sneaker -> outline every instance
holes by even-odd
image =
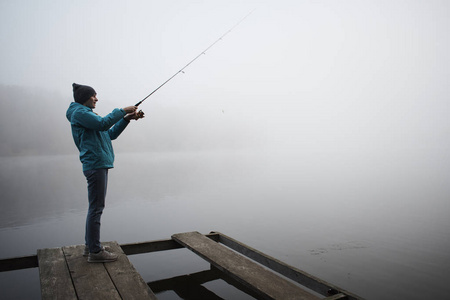
[[[88,262],[93,263],[104,263],[116,261],[118,259],[118,255],[107,251],[104,249],[103,249],[98,253],[89,253],[88,258]]]
[[[89,255],[89,247],[86,245],[84,249],[83,256],[86,257]],[[106,250],[108,251],[111,249],[107,246],[102,246],[101,248],[102,250]]]

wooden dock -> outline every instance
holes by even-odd
[[[38,259],[41,287],[41,291],[42,299],[144,299],[157,299],[146,283],[138,273],[120,247],[116,242],[103,243],[105,246],[109,246],[112,252],[119,254],[119,258],[116,262],[106,263],[87,263],[86,257],[83,257],[84,245],[38,250]]]
[[[116,262],[104,263],[88,263],[87,258],[83,256],[84,245],[71,246],[38,250],[36,256],[0,260],[0,271],[5,271],[39,266],[42,299],[157,299],[155,293],[173,289],[182,299],[222,299],[200,284],[213,280],[221,279],[257,299],[345,299],[354,300],[362,298],[275,259],[223,234],[215,232],[205,235],[195,232],[173,234],[172,239],[120,245],[115,242],[104,243],[113,252],[119,254],[119,258]],[[210,263],[211,269],[197,273],[146,283],[128,259],[128,255],[183,248],[184,246]],[[194,292],[196,296],[186,294],[187,290]],[[190,285],[188,289],[184,288],[186,284]]]

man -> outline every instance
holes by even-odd
[[[73,95],[75,101],[71,103],[67,111],[66,116],[71,124],[73,139],[80,153],[80,161],[82,162],[83,172],[87,180],[88,190],[89,207],[86,221],[85,242],[85,247],[84,256],[88,256],[88,262],[109,262],[117,260],[119,255],[109,252],[107,248],[101,246],[100,239],[100,220],[105,204],[108,175],[108,169],[113,168],[114,154],[111,141],[117,138],[129,124],[130,120],[139,118],[136,112],[137,106],[130,106],[120,109],[116,108],[109,114],[103,118],[92,112],[98,101],[96,92],[92,87],[73,83]]]

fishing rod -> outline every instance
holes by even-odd
[[[221,40],[236,27],[248,17],[255,10],[253,10],[249,13],[242,19],[238,22],[230,29],[221,36],[204,50],[193,59],[177,72],[159,86],[144,98],[135,105],[135,106],[139,106],[141,104],[148,98],[152,95],[167,83],[180,73],[184,73],[184,69],[185,69],[196,60],[201,56],[203,55],[211,48],[217,43]],[[141,110],[140,113],[141,111],[143,115],[143,113]]]

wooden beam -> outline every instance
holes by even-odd
[[[146,253],[178,249],[183,247],[171,239],[164,239],[166,240],[161,240],[144,242],[136,243],[124,244],[120,245],[123,251],[127,255],[132,255]]]
[[[178,249],[183,248],[183,246],[176,242],[172,239],[161,239],[163,240],[150,241],[135,243],[121,244],[120,246],[126,255],[131,255],[147,253],[162,251]],[[219,241],[219,234],[215,233],[205,234],[209,238],[217,242]]]
[[[217,243],[197,232],[191,232],[187,233],[173,234],[172,238],[209,262],[223,272],[244,285],[253,290],[263,299],[303,299],[301,300],[321,299],[287,280],[264,268],[256,263]]]
[[[0,262],[0,272],[11,271],[23,269],[32,268],[38,267],[38,260],[37,255],[31,255],[29,256],[17,257],[5,259],[1,259]]]
[[[362,298],[314,276],[308,273],[287,264],[238,241],[221,233],[215,232],[215,233],[219,234],[219,242],[267,267],[276,272],[324,296],[329,296],[329,292],[330,290],[341,293],[346,295],[348,300],[358,300]]]

